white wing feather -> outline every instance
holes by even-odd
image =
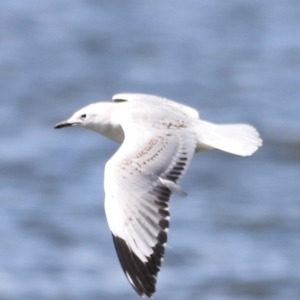
[[[196,138],[194,134],[165,128],[161,130],[154,129],[147,131],[147,126],[140,130],[136,124],[128,122],[122,126],[125,133],[125,140],[118,151],[107,163],[105,169],[105,210],[109,227],[112,232],[117,252],[125,274],[130,282],[140,295],[147,294],[147,290],[155,289],[156,278],[164,252],[164,246],[167,240],[166,232],[169,226],[169,212],[168,201],[172,192],[169,187],[175,184],[185,172],[194,154],[196,145]]]
[[[198,111],[193,108],[188,106],[163,97],[152,95],[145,94],[127,93],[122,93],[114,95],[112,100],[116,102],[121,101],[137,101],[137,102],[149,104],[150,103],[155,104],[159,104],[160,108],[164,103],[168,107],[169,111],[173,109],[175,113],[180,113],[180,114],[184,113],[187,116],[191,118],[198,119],[199,115]]]
[[[157,224],[156,228],[148,229],[157,235],[161,229],[157,223],[161,217],[154,202],[155,198],[148,193],[155,187],[164,185],[160,178],[167,181],[173,168],[182,158],[183,170],[178,171],[179,177],[183,175],[194,153],[196,142],[195,137],[191,135],[181,134],[175,131],[168,136],[161,132],[154,135],[147,132],[137,132],[136,127],[131,126],[130,133],[116,154],[107,162],[105,170],[105,208],[109,226],[114,235],[121,237],[127,241],[131,248],[135,248],[135,243],[130,241],[131,235],[128,231],[133,231],[137,232],[142,229],[136,226],[136,218],[141,217],[140,213],[141,211],[148,214],[152,213],[151,217]],[[143,251],[136,249],[135,254],[144,262],[148,253],[143,253]],[[156,237],[151,240],[147,240],[148,246],[153,247]],[[141,238],[139,246],[145,242]]]

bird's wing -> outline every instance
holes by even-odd
[[[142,128],[128,121],[123,127],[125,134],[125,140],[118,151],[107,163],[105,169],[105,210],[109,227],[112,232],[114,244],[123,270],[129,281],[139,295],[151,297],[155,291],[156,277],[158,273],[164,253],[164,247],[167,241],[167,231],[169,227],[169,200],[172,192],[181,191],[176,183],[185,172],[194,154],[196,145],[196,137],[191,133],[175,127],[162,130],[155,128]]]
[[[193,108],[188,106],[166,98],[158,96],[145,94],[131,93],[120,93],[122,94],[118,94],[114,95],[112,100],[115,102],[136,101],[143,103],[152,103],[158,105],[159,107],[163,106],[163,105],[168,107],[169,111],[170,111],[177,114],[182,114],[191,118],[199,119],[199,115],[198,111]]]

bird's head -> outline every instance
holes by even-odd
[[[54,128],[56,129],[73,126],[87,127],[88,128],[93,125],[97,122],[97,110],[95,110],[95,104],[91,104],[81,109],[74,113],[71,117],[66,120],[56,124]]]
[[[110,122],[111,115],[114,110],[114,103],[110,102],[96,102],[98,103],[93,103],[87,106],[82,108],[74,113],[70,118],[55,125],[56,130],[57,129],[65,127],[76,126],[84,127],[88,129],[95,130],[95,127],[100,127],[105,125]]]
[[[124,138],[124,134],[119,125],[112,122],[111,118],[113,113],[118,105],[113,102],[97,102],[99,103],[94,103],[82,108],[73,114],[70,118],[55,125],[54,129],[77,126],[85,128],[94,131],[103,135],[115,141],[122,142]]]

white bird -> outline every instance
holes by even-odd
[[[92,130],[110,139],[122,144],[118,150],[105,166],[105,178],[104,182],[105,196],[105,211],[108,223],[121,266],[130,283],[139,295],[152,297],[156,290],[156,279],[163,259],[169,225],[169,199],[173,193],[185,194],[183,190],[179,187],[178,182],[186,171],[195,152],[214,148],[230,153],[242,156],[250,156],[262,145],[262,141],[254,127],[246,124],[238,124],[220,125],[201,120],[197,111],[191,107],[157,96],[141,94],[123,94],[114,95],[113,102],[102,102],[91,104],[74,113],[70,118],[56,125],[55,129],[70,126],[78,126]]]

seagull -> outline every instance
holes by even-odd
[[[128,280],[134,289],[140,296],[152,298],[156,290],[157,277],[164,255],[170,218],[169,207],[169,201],[172,194],[186,195],[178,183],[185,173],[194,154],[203,150],[216,149],[240,156],[251,156],[263,143],[255,128],[247,124],[216,124],[199,119],[198,111],[190,107],[162,97],[146,94],[123,93],[114,95],[111,102],[100,102],[91,104],[77,111],[68,119],[57,124],[54,128],[59,128],[79,126],[96,132],[122,145],[106,164],[104,180],[105,200],[105,209],[108,225],[111,231],[114,245],[122,268]]]

